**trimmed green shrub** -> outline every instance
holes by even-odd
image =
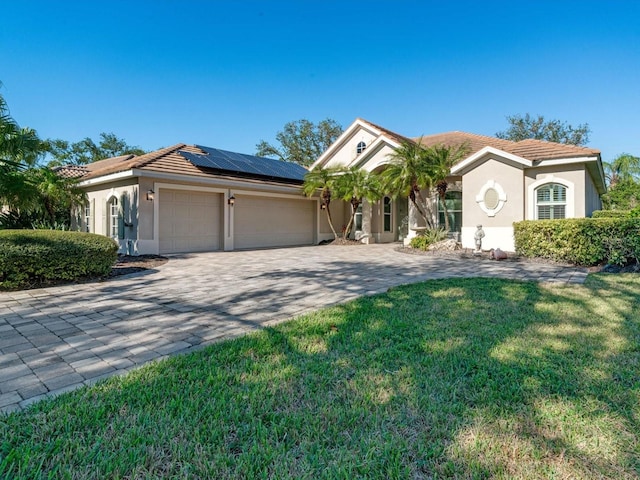
[[[628,218],[631,214],[631,210],[597,210],[592,212],[592,218]]]
[[[628,218],[583,218],[575,219],[524,221],[514,223],[514,232],[516,252],[521,256],[547,258],[556,261],[586,266],[607,263],[623,265],[640,259],[640,219]]]
[[[423,232],[417,236],[411,239],[410,244],[411,247],[416,249],[427,250],[430,245],[437,242],[441,241],[447,238],[447,232],[442,228],[436,228],[434,229],[428,229]]]
[[[410,241],[410,247],[417,249],[423,250],[427,250],[428,247],[431,243],[429,238],[421,235],[422,236],[417,236],[412,238]]]
[[[100,235],[78,232],[43,230],[0,230],[0,289],[14,289],[61,280],[74,280],[89,276],[103,276],[108,274],[117,258],[117,246],[112,239]]]

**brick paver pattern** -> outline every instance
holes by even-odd
[[[185,352],[268,325],[275,324],[314,309],[385,291],[392,286],[432,279],[455,277],[489,277],[580,284],[586,279],[587,270],[548,264],[465,260],[452,257],[409,255],[396,251],[394,245],[325,246],[176,255],[160,268],[107,281],[0,294],[0,412],[8,412],[26,407],[35,401],[65,392],[129,370],[150,361]]]

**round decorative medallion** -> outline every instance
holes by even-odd
[[[503,188],[498,183],[493,180],[489,180],[480,190],[479,194],[476,197],[476,201],[481,209],[490,217],[494,217],[502,208],[507,200],[507,196]]]

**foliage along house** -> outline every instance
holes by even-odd
[[[121,253],[142,254],[161,254],[318,244],[334,237],[317,198],[304,198],[301,187],[306,169],[296,164],[204,147],[180,144],[138,156],[129,155],[104,160],[83,166],[60,168],[60,174],[79,178],[79,185],[87,192],[89,201],[76,217],[77,225],[83,230],[110,236],[119,241]],[[514,250],[512,222],[530,219],[585,217],[601,207],[600,196],[606,190],[599,150],[534,140],[516,142],[461,132],[452,132],[411,139],[357,118],[311,167],[356,166],[371,171],[381,171],[389,161],[389,155],[404,142],[421,141],[424,145],[466,143],[471,148],[468,156],[451,169],[447,202],[452,233],[459,236],[464,247],[473,248],[476,225],[482,224],[486,235],[482,246]],[[395,199],[390,194],[374,204],[364,203],[356,216],[356,237],[366,242],[392,242],[413,236],[421,220],[406,197]],[[332,214],[337,228],[348,221],[350,205],[344,202],[332,202]],[[432,197],[435,222],[444,223],[436,198]]]

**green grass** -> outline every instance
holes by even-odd
[[[234,341],[217,344],[197,353],[146,366],[128,375],[33,406],[30,410],[0,417],[0,478],[337,478],[640,478],[640,277],[629,274],[617,276],[591,275],[584,286],[552,286],[487,279],[442,280],[395,288],[390,292],[321,311]]]

